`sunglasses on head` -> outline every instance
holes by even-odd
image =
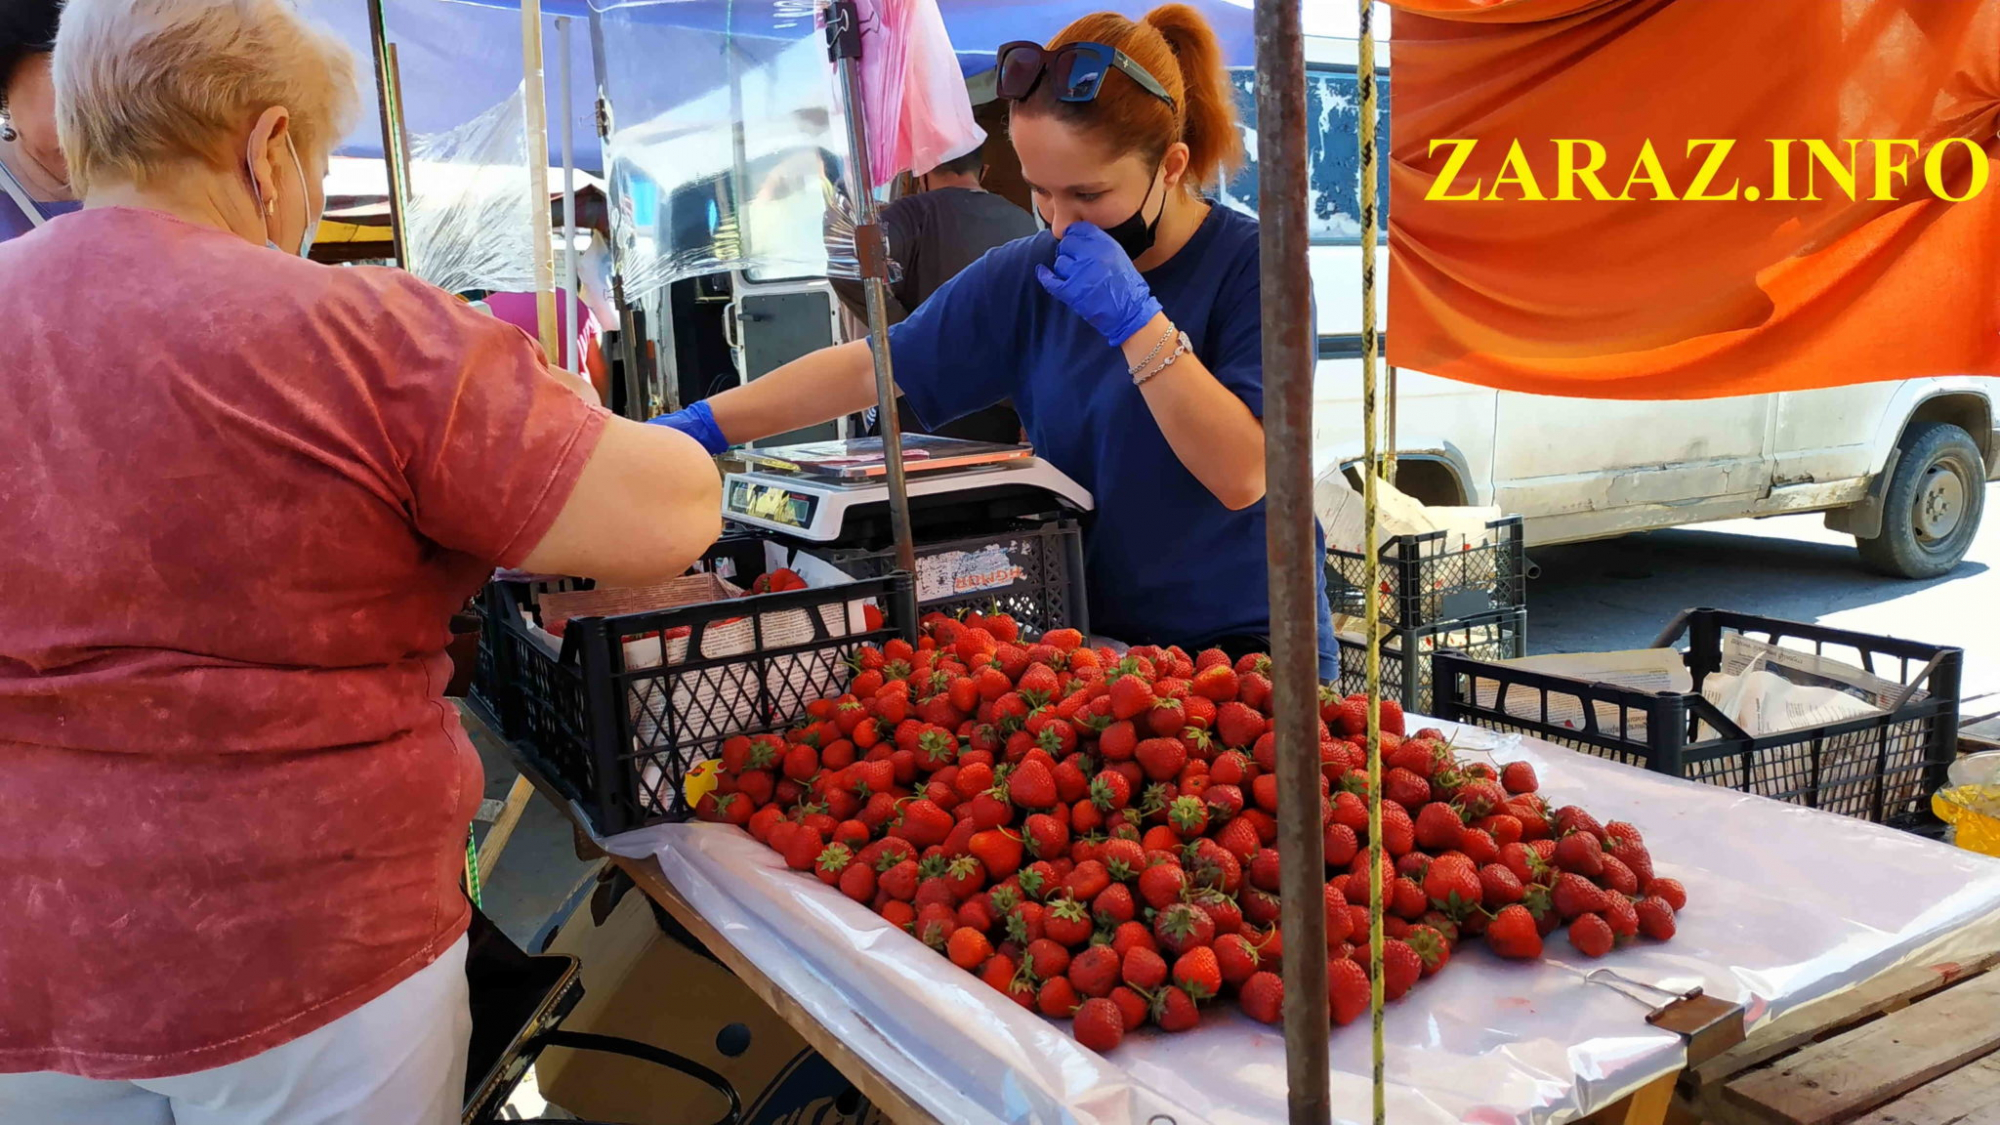
[[[1002,46],[997,53],[998,75],[995,89],[1000,98],[1020,102],[1033,94],[1045,77],[1055,84],[1058,100],[1071,103],[1091,102],[1099,96],[1106,74],[1113,68],[1125,74],[1147,92],[1174,108],[1174,99],[1151,73],[1123,52],[1105,44],[1092,42],[1069,43],[1051,50],[1031,41],[1017,41]]]

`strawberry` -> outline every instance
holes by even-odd
[[[904,859],[881,871],[878,877],[878,889],[892,899],[908,902],[914,899],[919,877],[918,863],[913,860]]]
[[[1634,896],[1640,893],[1638,878],[1626,864],[1612,855],[1601,856],[1602,871],[1599,881],[1606,889],[1630,896]]]
[[[1455,862],[1441,859],[1431,864],[1423,882],[1424,893],[1449,916],[1461,917],[1480,905],[1484,898],[1484,879],[1469,861],[1461,859]]]
[[[1245,871],[1245,876],[1252,886],[1265,891],[1275,893],[1280,889],[1280,857],[1276,849],[1266,847],[1258,850],[1252,857]]]
[[[1563,871],[1594,878],[1604,874],[1602,845],[1597,836],[1585,831],[1574,831],[1562,836],[1557,842],[1554,859],[1555,865]]]
[[[1093,997],[1082,1002],[1075,1011],[1071,1032],[1079,1044],[1101,1054],[1119,1046],[1126,1031],[1125,1016],[1118,1004],[1107,998]]]
[[[1466,831],[1459,812],[1451,805],[1433,801],[1420,807],[1413,826],[1418,847],[1435,852],[1458,849]]]
[[[1168,974],[1168,965],[1156,950],[1141,946],[1135,946],[1124,951],[1121,962],[1121,978],[1125,984],[1142,992],[1151,992],[1165,982]]]
[[[1423,960],[1413,947],[1404,940],[1385,940],[1383,947],[1383,975],[1385,1000],[1393,1001],[1406,994],[1423,975]]]
[[[1278,897],[1268,892],[1253,889],[1242,893],[1241,904],[1244,917],[1247,923],[1258,926],[1270,926],[1278,921],[1280,910],[1280,903]]]
[[[1365,735],[1368,716],[1366,698],[1359,695],[1351,695],[1341,702],[1334,711],[1333,717],[1325,720],[1331,728],[1341,735],[1352,737]]]
[[[1568,938],[1572,946],[1585,957],[1594,958],[1602,957],[1610,951],[1614,944],[1614,932],[1605,918],[1596,913],[1585,913],[1575,918],[1569,925]]]
[[[957,917],[959,926],[973,929],[983,933],[991,931],[995,921],[990,896],[984,894],[976,895],[959,906]]]
[[[1524,883],[1510,868],[1502,864],[1495,863],[1479,868],[1479,876],[1482,888],[1481,900],[1486,909],[1494,910],[1509,904],[1521,902],[1525,894]]]
[[[1209,813],[1207,804],[1200,797],[1182,796],[1174,799],[1167,808],[1169,823],[1183,840],[1192,840],[1202,837],[1208,826]]]
[[[1146,728],[1155,737],[1168,737],[1177,735],[1186,726],[1185,715],[1180,700],[1173,698],[1159,698],[1153,708],[1141,718]]]
[[[1341,791],[1333,795],[1333,809],[1332,822],[1343,825],[1358,835],[1366,833],[1369,823],[1369,814],[1366,802],[1353,792]]]
[[[1403,806],[1405,810],[1418,809],[1430,801],[1431,789],[1429,782],[1411,771],[1399,767],[1388,771],[1383,778],[1385,800]]]
[[[1151,1013],[1154,1022],[1162,1031],[1179,1032],[1191,1030],[1199,1024],[1200,1015],[1195,999],[1180,988],[1170,986],[1163,989],[1156,995]]]
[[[1571,872],[1566,872],[1558,879],[1551,896],[1553,905],[1559,917],[1565,920],[1573,919],[1587,913],[1601,913],[1606,907],[1607,901],[1605,892],[1584,876]],[[1577,837],[1564,837],[1570,840]]]
[[[1244,1014],[1262,1023],[1273,1025],[1279,1023],[1282,1017],[1284,991],[1282,978],[1272,972],[1257,972],[1242,983],[1238,996],[1239,1005]]]
[[[840,882],[842,875],[852,862],[854,853],[847,845],[838,843],[825,845],[816,859],[813,868],[818,878],[824,883],[831,886],[837,886]]]
[[[1603,914],[1615,937],[1622,942],[1635,938],[1639,932],[1640,925],[1638,913],[1632,899],[1621,893],[1607,892],[1607,906]]]
[[[1174,903],[1159,911],[1154,918],[1153,932],[1162,949],[1168,953],[1178,955],[1191,949],[1211,944],[1215,935],[1215,924],[1205,911],[1189,903]]]
[[[1182,899],[1188,887],[1188,881],[1184,870],[1177,864],[1156,864],[1146,868],[1139,874],[1138,887],[1140,897],[1154,910],[1163,910]]]
[[[1198,670],[1190,682],[1189,693],[1200,696],[1218,704],[1234,701],[1238,698],[1239,680],[1234,669],[1226,665],[1217,664]]]
[[[1110,684],[1110,695],[1113,717],[1118,720],[1134,720],[1151,711],[1157,701],[1157,697],[1151,685],[1138,675],[1124,674]]]
[[[1136,903],[1129,887],[1120,883],[1108,886],[1093,899],[1091,904],[1093,916],[1100,925],[1113,926],[1132,920],[1136,914]]]
[[[1197,854],[1189,870],[1191,880],[1199,887],[1218,890],[1226,894],[1235,894],[1241,887],[1243,876],[1242,866],[1234,855],[1213,841],[1205,839],[1199,842]]]
[[[1172,977],[1176,986],[1185,991],[1196,1001],[1208,1000],[1219,994],[1223,983],[1220,969],[1214,950],[1206,946],[1197,946],[1181,954],[1174,963]]]
[[[975,971],[992,956],[991,945],[985,934],[973,929],[961,926],[952,932],[946,943],[946,955],[953,964],[968,971]]]
[[[1003,954],[995,953],[978,971],[978,975],[983,982],[1004,994],[1010,994],[1019,970],[1013,959]]]
[[[1635,905],[1640,931],[1646,937],[1662,941],[1671,939],[1676,931],[1675,913],[1668,901],[1660,897],[1648,897],[1638,901]]]
[[[1111,876],[1103,863],[1095,858],[1079,861],[1064,881],[1065,888],[1073,898],[1086,903],[1090,902],[1111,886]]]
[[[1215,732],[1225,747],[1234,749],[1251,746],[1269,727],[1269,720],[1254,709],[1240,702],[1229,702],[1218,706]]]
[[[1028,817],[1024,823],[1025,843],[1029,852],[1039,859],[1054,859],[1065,855],[1069,849],[1070,835],[1060,820],[1048,814],[1036,814]]]
[[[1589,834],[1602,842],[1607,834],[1606,829],[1590,814],[1578,806],[1567,806],[1557,811],[1554,823],[1555,835],[1562,836],[1578,833]]]
[[[1382,841],[1384,850],[1394,857],[1410,853],[1415,847],[1415,836],[1414,823],[1402,806],[1392,801],[1385,801],[1382,806]]]
[[[1407,920],[1418,918],[1430,908],[1431,903],[1421,884],[1411,877],[1403,876],[1384,886],[1384,906],[1387,911]]]
[[[1020,867],[1024,849],[1021,841],[1004,831],[990,830],[975,833],[968,844],[968,852],[981,863],[990,879],[1003,879],[1015,873]]]
[[[1074,986],[1066,976],[1057,976],[1044,981],[1037,993],[1037,1007],[1043,1015],[1053,1018],[1069,1018],[1080,1005],[1080,998]]]
[[[1039,937],[1026,943],[1022,966],[1037,979],[1046,980],[1066,973],[1071,957],[1069,950],[1061,944],[1046,937]]]
[[[1068,947],[1081,946],[1090,939],[1093,929],[1091,917],[1084,904],[1072,898],[1065,898],[1054,901],[1045,912],[1043,921],[1044,933],[1048,939]]]
[[[1010,772],[1007,781],[1008,797],[1013,804],[1028,809],[1048,809],[1054,806],[1059,798],[1056,781],[1050,768],[1036,758],[1023,761]]]
[[[1353,912],[1344,891],[1330,881],[1323,889],[1325,912],[1326,937],[1329,947],[1348,940],[1354,936],[1353,923]]]
[[[1114,880],[1125,881],[1137,879],[1146,868],[1144,849],[1133,839],[1112,839],[1105,843],[1099,857]]]
[[[1343,957],[1330,961],[1327,970],[1328,980],[1330,1015],[1335,1024],[1344,1026],[1352,1023],[1370,1008],[1371,1000],[1371,985],[1365,969],[1351,960]]]
[[[865,863],[849,862],[843,869],[839,877],[838,887],[844,895],[857,902],[867,903],[873,899],[877,892],[877,875],[873,867]]]
[[[1452,946],[1444,933],[1429,925],[1419,925],[1411,928],[1405,943],[1418,955],[1422,966],[1421,975],[1426,977],[1434,975],[1448,963],[1451,955]]]
[[[783,840],[775,844],[790,868],[800,871],[811,870],[815,865],[824,847],[823,838],[819,832],[803,825],[799,825],[785,834]],[[778,831],[773,832],[774,841],[778,840]]]
[[[1353,829],[1342,823],[1329,823],[1324,830],[1323,849],[1326,863],[1329,868],[1346,867],[1359,852],[1358,837]]]
[[[1649,895],[1663,899],[1676,914],[1685,909],[1687,899],[1685,889],[1678,880],[1670,878],[1656,878],[1651,880],[1650,885],[1645,892]]]
[[[1524,760],[1505,764],[1501,772],[1500,783],[1508,794],[1523,794],[1536,792],[1539,787],[1537,777],[1533,766]]]
[[[1069,980],[1079,994],[1086,997],[1105,997],[1121,982],[1122,958],[1109,945],[1092,945],[1073,955],[1068,970]]]
[[[950,814],[928,799],[921,799],[904,806],[901,821],[895,830],[898,835],[920,849],[941,843],[951,832],[956,823]]]
[[[1499,957],[1514,959],[1537,959],[1542,954],[1542,936],[1534,918],[1524,906],[1514,904],[1503,907],[1488,924],[1485,935],[1489,948]]]
[[[942,953],[946,951],[949,938],[956,929],[956,914],[952,907],[938,902],[919,907],[914,926],[915,937]]]
[[[1160,782],[1171,780],[1179,774],[1187,761],[1187,750],[1177,738],[1154,738],[1139,742],[1135,749],[1136,757],[1149,780]]]
[[[1261,960],[1257,949],[1243,934],[1227,934],[1216,938],[1213,949],[1223,981],[1233,987],[1239,987],[1261,968]]]

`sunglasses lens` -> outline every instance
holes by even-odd
[[[1021,100],[1029,95],[1041,70],[1042,56],[1041,50],[1025,46],[1018,46],[1003,52],[999,62],[999,73],[996,85],[996,92],[1001,98],[1009,100]]]
[[[1050,75],[1065,100],[1090,100],[1096,94],[1096,88],[1102,77],[1102,69],[1092,55],[1072,46],[1060,52],[1050,66]]]

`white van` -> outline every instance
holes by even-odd
[[[1731,518],[1824,510],[1828,526],[1855,535],[1863,562],[1881,573],[1912,578],[1936,577],[1955,568],[1972,542],[1982,513],[1985,484],[2000,464],[1993,379],[1950,375],[1822,390],[1695,401],[1605,401],[1498,392],[1413,371],[1400,371],[1396,435],[1400,488],[1431,504],[1489,504],[1523,516],[1529,545],[1606,538],[1634,531]],[[1321,344],[1316,393],[1315,451],[1319,469],[1355,462],[1361,457],[1360,330],[1356,44],[1353,39],[1308,37],[1314,207],[1312,263]],[[1381,132],[1386,150],[1391,90],[1386,43],[1378,46]],[[1255,210],[1255,164],[1224,193],[1229,205]],[[1254,156],[1254,98],[1251,71],[1234,73]],[[1388,333],[1386,281],[1379,296],[1378,324]],[[1378,249],[1378,278],[1388,272],[1386,237]],[[1387,172],[1380,181],[1385,210]]]

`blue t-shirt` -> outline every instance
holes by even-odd
[[[1180,644],[1191,650],[1216,638],[1270,633],[1265,502],[1231,512],[1177,458],[1131,377],[1123,353],[1041,287],[1034,269],[1055,259],[1057,239],[1045,232],[996,247],[937,291],[890,334],[897,383],[928,429],[1011,397],[1037,453],[1092,492],[1097,506],[1085,543],[1088,600],[1093,631],[1131,643]],[[1215,205],[1187,245],[1144,278],[1171,321],[1191,337],[1194,355],[1260,419],[1263,405],[1258,225],[1252,217]],[[1320,578],[1321,675],[1337,674],[1337,649],[1325,600]]]

